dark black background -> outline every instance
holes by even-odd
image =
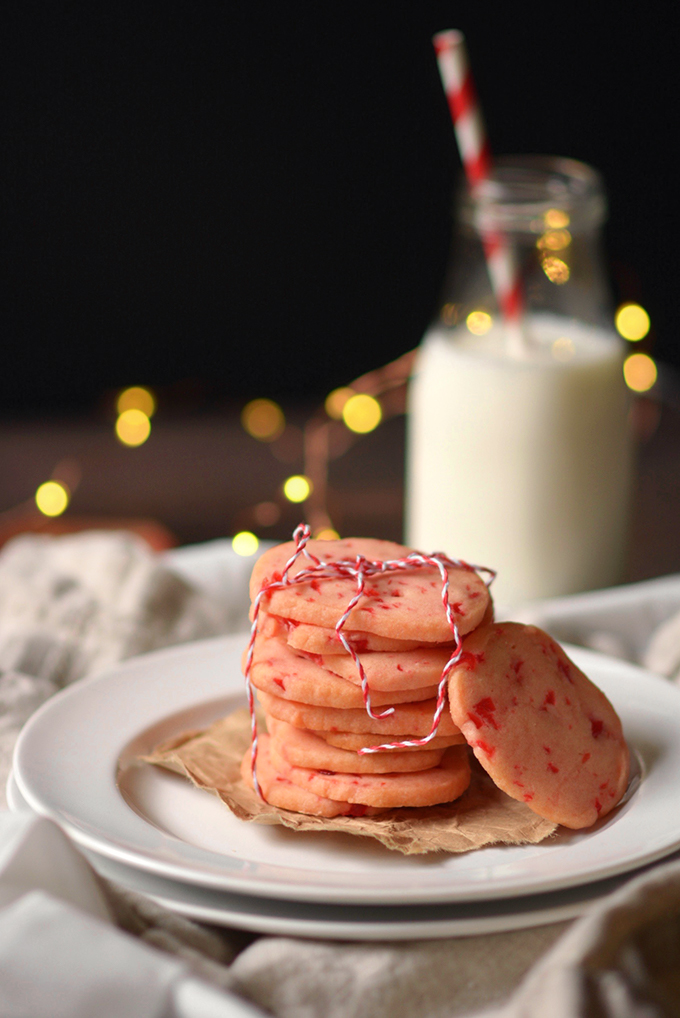
[[[616,299],[640,299],[651,313],[658,357],[677,361],[675,288],[678,271],[676,202],[677,42],[662,5],[454,3],[161,2],[15,3],[3,16],[3,268],[1,406],[3,415],[93,409],[108,387],[138,383],[153,384],[198,407],[260,395],[315,398],[415,346],[433,310],[446,261],[450,196],[459,163],[430,41],[434,31],[455,26],[465,33],[494,152],[541,152],[582,158],[604,172],[612,208],[606,239]]]

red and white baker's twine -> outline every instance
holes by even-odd
[[[447,568],[461,568],[488,575],[487,586],[493,581],[496,572],[486,567],[471,565],[461,560],[450,559],[442,553],[425,554],[414,550],[404,558],[384,561],[367,559],[359,554],[356,558],[325,563],[306,548],[312,534],[308,524],[300,524],[294,532],[295,551],[286,564],[280,578],[265,580],[253,603],[253,619],[244,670],[251,722],[251,767],[254,786],[260,797],[264,798],[257,779],[256,768],[258,737],[253,686],[250,677],[260,609],[263,601],[272,591],[311,580],[354,578],[358,588],[335,626],[336,634],[356,665],[360,679],[365,708],[370,718],[380,720],[394,713],[394,708],[390,707],[380,714],[373,714],[367,677],[359,657],[342,630],[351,612],[365,593],[365,583],[369,577],[384,573],[437,567],[442,581],[442,602],[454,640],[453,651],[442,672],[438,687],[437,700],[430,733],[423,738],[387,743],[358,750],[359,754],[365,754],[425,745],[436,736],[446,701],[448,675],[461,658],[462,642],[448,595],[449,583]],[[302,554],[313,564],[290,577],[290,570]]]
[[[448,104],[463,168],[471,188],[491,176],[491,152],[472,76],[462,33],[451,30],[436,34],[433,39],[439,70]],[[520,278],[512,249],[498,232],[483,232],[482,239],[490,277],[493,289],[506,322],[518,322],[522,313],[522,296]]]

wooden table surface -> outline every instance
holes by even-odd
[[[56,464],[66,459],[75,461],[83,474],[63,523],[73,517],[106,518],[143,518],[157,520],[183,544],[227,536],[241,529],[255,530],[262,538],[288,539],[305,510],[286,502],[279,493],[285,477],[302,470],[300,431],[310,408],[287,408],[292,427],[287,441],[270,446],[250,438],[241,427],[237,413],[180,419],[154,420],[150,439],[138,449],[126,449],[115,439],[111,422],[78,420],[0,424],[0,536],[16,528],[17,504],[30,505],[37,486],[51,476]],[[643,402],[639,404],[640,429],[649,434],[640,442],[627,580],[637,580],[680,571],[680,408]],[[389,419],[374,432],[359,439],[330,465],[328,506],[334,523],[340,534],[402,539],[404,437],[405,417]],[[263,528],[253,518],[253,506],[263,501],[278,501],[283,510],[277,524]]]

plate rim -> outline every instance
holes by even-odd
[[[417,939],[435,940],[458,936],[476,936],[537,927],[581,917],[595,907],[604,898],[620,887],[625,877],[589,885],[584,896],[579,895],[580,888],[573,888],[547,896],[535,895],[536,908],[510,911],[514,899],[504,900],[509,908],[502,913],[461,916],[445,914],[447,908],[454,909],[462,903],[451,902],[437,907],[443,915],[386,922],[374,916],[351,920],[343,916],[335,919],[303,916],[280,915],[275,910],[281,903],[279,899],[270,899],[274,908],[265,914],[249,912],[241,907],[242,901],[230,902],[230,909],[221,905],[218,894],[210,905],[188,900],[186,895],[206,890],[189,884],[179,885],[169,880],[164,881],[169,887],[143,885],[150,875],[86,850],[86,858],[101,876],[148,898],[163,907],[197,921],[233,927],[263,934],[346,941],[399,941]],[[7,798],[11,811],[27,810],[33,812],[22,798],[11,770],[7,782]],[[286,904],[309,909],[310,902],[287,902]],[[175,892],[181,888],[185,897],[180,900]],[[377,912],[390,906],[371,906]],[[237,894],[231,894],[232,898],[243,898]],[[545,904],[544,897],[554,899]],[[485,903],[465,903],[473,906]]]
[[[243,633],[178,645],[126,660],[93,678],[76,683],[52,697],[29,719],[15,747],[13,770],[19,790],[34,811],[51,817],[81,846],[113,860],[181,882],[273,898],[302,901],[354,902],[358,904],[425,903],[436,900],[468,902],[537,894],[582,885],[624,873],[662,858],[680,846],[680,819],[673,834],[656,848],[589,869],[579,868],[570,875],[538,876],[535,871],[528,881],[495,878],[492,886],[445,887],[420,884],[415,887],[395,886],[393,870],[390,886],[375,887],[376,874],[372,871],[367,885],[352,889],[349,882],[358,880],[358,874],[330,871],[317,882],[301,884],[294,868],[285,865],[278,868],[280,873],[265,879],[212,868],[225,856],[194,846],[158,829],[133,811],[114,784],[107,792],[115,791],[117,804],[136,817],[154,831],[162,844],[185,845],[185,858],[179,864],[160,859],[117,841],[114,832],[88,831],[84,820],[66,813],[64,808],[46,803],[25,778],[21,764],[37,733],[74,698],[85,698],[106,688],[105,696],[136,672],[145,673],[169,661],[177,663],[186,658],[205,665],[210,657],[242,653],[245,637]],[[675,723],[680,736],[680,691],[666,680],[634,665],[565,643],[566,652],[587,670],[609,670],[645,683],[677,700]],[[243,690],[241,676],[238,689],[225,670],[224,684],[204,691],[187,692],[182,708],[209,702],[217,689],[225,699]],[[135,736],[153,723],[154,718],[119,736],[116,759]],[[537,846],[491,846],[476,851],[475,858],[481,860],[482,854],[498,850],[551,849],[549,845]],[[205,863],[197,870],[195,861],[186,863],[186,846]],[[164,705],[155,718],[156,722],[179,711]],[[329,877],[340,878],[340,886],[329,883]]]

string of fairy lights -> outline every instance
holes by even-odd
[[[268,500],[252,506],[249,513],[254,529],[240,531],[232,539],[233,550],[239,555],[250,556],[257,551],[260,539],[255,530],[266,530],[279,522],[283,502],[304,505],[306,517],[316,538],[331,539],[339,537],[328,510],[328,479],[330,462],[347,451],[356,440],[373,431],[386,419],[405,412],[407,385],[416,351],[412,351],[395,361],[357,379],[350,385],[334,389],[302,428],[302,472],[289,475]],[[133,386],[121,390],[116,401],[115,438],[131,451],[148,441],[152,433],[152,420],[157,408],[156,395],[147,387]],[[241,412],[241,426],[253,440],[273,445],[292,428],[279,404],[269,398],[259,398],[248,402]],[[71,461],[64,461],[55,468],[52,477],[39,485],[34,495],[34,505],[43,516],[56,517],[66,512],[80,479],[79,467]],[[623,370],[625,382],[631,391],[638,394],[649,393],[658,381],[658,368],[649,350],[634,350],[625,355]],[[622,338],[633,345],[644,340],[650,335],[651,321],[647,312],[639,303],[627,302],[617,308],[614,318],[615,328]],[[570,239],[563,224],[555,223],[542,237],[543,269],[556,286],[563,284],[570,276],[555,262],[563,262],[555,253],[566,247]],[[472,335],[483,335],[493,326],[493,317],[487,310],[477,309],[466,315],[465,324]],[[574,352],[558,340],[552,352],[557,360],[567,360]],[[444,323],[455,324],[457,309],[454,305],[445,305],[440,314]]]
[[[331,431],[343,426],[355,439],[374,430],[383,421],[396,414],[405,412],[407,383],[411,372],[416,351],[412,351],[391,364],[361,377],[349,386],[333,390],[326,398],[322,411],[312,417],[305,427],[305,474],[290,476],[282,485],[281,494],[291,502],[305,503],[305,514],[316,538],[331,539],[340,536],[332,523],[327,506],[328,472],[333,445],[329,440]],[[269,399],[258,399],[246,404],[241,417],[243,428],[255,439],[273,443],[282,436],[286,428],[284,412],[279,405]],[[657,382],[658,372],[655,361],[648,352],[637,351],[626,354],[623,367],[624,379],[630,390],[638,394],[649,392]],[[629,343],[637,343],[649,336],[651,324],[647,311],[638,303],[626,302],[617,308],[613,323],[619,335]],[[561,221],[543,234],[543,252],[553,252],[566,247],[571,238]],[[472,335],[484,335],[493,325],[493,317],[487,310],[477,309],[466,315],[465,324]],[[275,502],[265,502],[252,508],[253,519],[264,527],[272,525],[279,519],[280,509]],[[233,547],[238,554],[251,555],[257,551],[259,539],[254,531],[241,531],[233,539]],[[561,285],[569,279],[568,264],[564,263],[565,271],[543,257],[543,269],[552,282]],[[574,354],[573,344],[567,339],[557,339],[551,352],[558,361],[568,361]],[[453,305],[444,305],[441,314],[444,324],[456,324],[458,309]],[[340,454],[344,454],[351,443],[340,446]]]
[[[130,448],[135,448],[145,443],[151,434],[151,420],[156,410],[156,398],[150,389],[140,386],[124,388],[118,395],[116,402],[116,418],[113,432],[120,443]],[[48,517],[56,517],[62,515],[68,507],[74,492],[80,481],[80,467],[72,460],[63,460],[55,467],[52,478],[40,484],[35,493],[35,505],[41,514]]]

